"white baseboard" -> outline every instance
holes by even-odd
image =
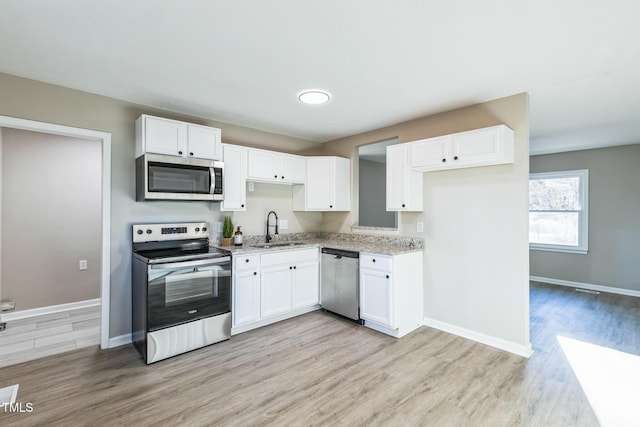
[[[115,337],[110,338],[109,341],[109,348],[112,348],[132,343],[132,334],[130,334],[132,333],[126,334]]]
[[[40,316],[79,309],[92,307],[101,305],[101,299],[99,298],[94,299],[70,303],[37,308],[4,313],[0,315],[0,319],[4,322],[30,318],[31,317]]]
[[[539,282],[575,288],[579,288],[596,291],[623,295],[627,296],[640,297],[640,291],[626,289],[585,283],[542,277],[536,276],[530,276],[530,281]]]
[[[528,358],[533,354],[533,350],[530,344],[525,346],[484,334],[430,318],[426,317],[424,319],[424,325],[430,327],[484,344]]]

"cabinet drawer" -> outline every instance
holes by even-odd
[[[259,265],[259,255],[255,254],[256,255],[240,255],[235,257],[235,266],[236,270],[257,269]]]
[[[366,254],[360,253],[360,268],[374,269],[376,270],[391,271],[392,267],[392,259],[390,256],[375,254]]]
[[[262,267],[286,264],[294,264],[303,261],[314,261],[318,260],[319,254],[318,248],[310,248],[308,249],[292,250],[263,254],[261,256],[261,263]]]

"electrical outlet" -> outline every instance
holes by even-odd
[[[288,220],[286,219],[280,219],[279,222],[279,228],[283,230],[289,229],[288,228]]]
[[[424,232],[424,222],[422,221],[417,221],[417,232],[421,233]]]
[[[223,222],[218,221],[216,224],[217,232],[219,234],[221,234],[223,230]]]
[[[254,186],[254,182],[253,181],[249,181],[248,184],[248,191],[253,192],[255,188]]]
[[[79,259],[79,270],[83,271],[88,269],[88,265],[87,260],[85,260],[81,259],[80,261]]]

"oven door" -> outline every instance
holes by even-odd
[[[231,300],[231,264],[230,257],[194,260],[192,261],[152,264],[148,266],[148,280],[147,284],[148,300],[147,322],[148,332],[202,318],[230,312]]]

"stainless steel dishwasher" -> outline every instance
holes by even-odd
[[[322,248],[321,289],[321,305],[323,309],[329,312],[334,313],[361,324],[365,324],[359,314],[359,253],[357,252],[328,248]]]

